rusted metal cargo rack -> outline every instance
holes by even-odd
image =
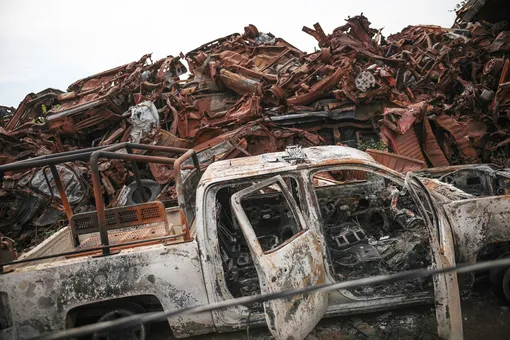
[[[161,216],[165,213],[165,206],[160,202],[146,203],[139,205],[109,209],[105,209],[98,166],[99,159],[119,159],[129,162],[135,178],[137,186],[143,201],[147,202],[137,162],[173,165],[175,174],[175,184],[177,191],[177,201],[184,230],[182,234],[164,236],[122,243],[123,247],[156,241],[161,241],[179,237],[190,240],[189,228],[193,220],[193,212],[190,203],[186,198],[186,180],[190,180],[193,175],[197,184],[201,174],[198,158],[194,150],[170,147],[129,143],[121,143],[108,146],[97,147],[72,151],[33,158],[0,166],[0,180],[6,172],[41,168],[48,186],[51,190],[50,178],[47,173],[49,169],[58,191],[59,198],[66,213],[73,242],[75,247],[80,247],[79,235],[92,232],[98,232],[100,236],[100,246],[76,250],[68,252],[38,257],[22,259],[0,264],[0,273],[5,266],[19,264],[52,258],[100,251],[103,256],[112,254],[111,248],[120,244],[110,244],[108,230],[144,223],[149,223],[161,220]],[[69,202],[56,165],[75,161],[88,161],[91,171],[96,211],[74,214]],[[172,158],[139,154],[134,153],[135,149],[170,154],[182,154],[177,158]],[[183,163],[191,159],[194,168],[183,179],[182,168]],[[52,192],[53,199],[56,200],[57,195]],[[123,149],[127,152],[115,152]]]

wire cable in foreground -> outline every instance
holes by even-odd
[[[375,276],[367,278],[359,279],[343,282],[283,291],[261,295],[250,296],[226,300],[212,304],[184,308],[177,310],[139,314],[111,321],[103,322],[55,332],[39,336],[31,339],[38,340],[51,340],[64,339],[78,337],[108,330],[119,329],[152,322],[161,321],[169,317],[186,314],[196,314],[234,306],[255,303],[260,303],[276,299],[291,297],[295,295],[316,292],[328,292],[341,289],[350,289],[365,286],[375,285],[389,282],[398,281],[449,273],[464,273],[483,270],[500,267],[510,267],[510,257],[501,259],[483,262],[467,265],[458,265],[454,267],[439,269],[418,269],[392,274]]]

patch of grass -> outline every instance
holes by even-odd
[[[347,334],[349,335],[344,336],[344,340],[357,340],[356,336],[351,334]]]
[[[373,149],[381,151],[388,151],[388,148],[386,144],[381,140],[376,141],[371,139],[372,140],[365,141],[361,141],[357,142],[357,149],[364,151],[367,149]]]

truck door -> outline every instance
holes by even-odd
[[[232,195],[231,200],[233,211],[249,247],[258,276],[262,294],[321,285],[325,283],[325,268],[321,245],[315,231],[308,228],[299,207],[282,177],[278,175],[244,189]],[[279,340],[300,340],[305,338],[323,316],[328,305],[328,293],[311,293],[288,298],[272,300],[264,303],[264,308],[267,325],[274,337]],[[252,197],[257,196],[259,201],[269,191],[274,199],[276,192],[279,197],[278,203],[281,207],[279,219],[279,228],[283,230],[277,240],[271,243],[269,250],[264,235],[264,229],[272,228],[273,219],[256,228],[252,224],[246,209],[249,205]],[[275,204],[272,200],[269,204]]]
[[[426,219],[430,237],[430,245],[433,258],[434,267],[440,269],[456,266],[454,242],[451,232],[440,223],[439,210],[433,205],[433,198],[424,183],[412,172],[407,172],[405,183],[406,187]],[[447,273],[434,276],[435,306],[438,329],[438,334],[441,339],[448,339],[452,340],[463,339],[463,328],[460,296],[457,275],[454,273]]]

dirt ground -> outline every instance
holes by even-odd
[[[467,298],[463,299],[462,307],[463,311],[463,320],[465,339],[467,340],[484,339],[497,340],[510,338],[510,305],[494,295],[487,282],[483,282]]]
[[[331,318],[322,320],[307,338],[307,340],[364,340],[433,340],[438,339],[436,332],[436,324],[433,306],[423,306],[418,308],[395,310],[356,316]],[[481,279],[469,295],[463,297],[462,306],[464,325],[464,340],[471,340],[488,339],[493,340],[510,339],[510,305],[494,295],[487,280]],[[237,332],[224,334],[214,334],[190,338],[190,340],[223,340],[248,339],[246,330]],[[153,328],[149,339],[172,339],[166,324],[157,324]],[[251,329],[249,339],[254,340],[268,340],[273,339],[266,328]]]

